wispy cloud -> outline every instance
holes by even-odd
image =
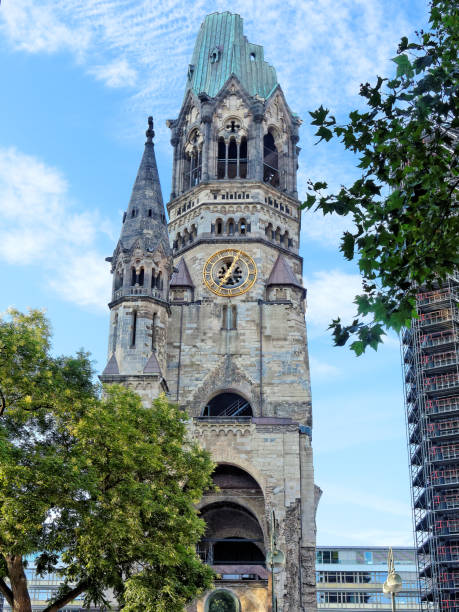
[[[131,87],[136,84],[137,76],[137,72],[128,63],[126,59],[120,59],[106,65],[101,65],[92,67],[89,72],[95,76],[97,80],[104,82],[107,86],[112,88],[125,87]]]
[[[340,316],[344,321],[349,320],[355,315],[356,307],[353,301],[356,295],[362,291],[361,278],[358,274],[350,274],[337,270],[323,270],[315,272],[310,278],[303,279],[308,292],[307,322],[319,331],[325,331],[333,318]]]
[[[11,148],[0,150],[0,259],[14,265],[38,265],[43,269],[46,281],[63,299],[85,306],[105,309],[110,290],[110,281],[102,254],[96,249],[96,242],[100,235],[100,227],[109,228],[106,221],[101,220],[97,212],[76,212],[70,201],[67,182],[58,170],[48,166],[36,158]]]
[[[138,92],[133,98],[140,112],[153,109],[160,123],[181,104],[187,65],[190,60],[195,37],[205,15],[216,10],[223,11],[229,9],[226,0],[197,0],[191,3],[184,0],[165,0],[159,4],[149,0],[84,0],[69,0],[57,3],[52,0],[44,0],[38,4],[32,0],[7,0],[2,6],[0,21],[2,32],[14,49],[35,53],[51,53],[64,50],[72,52],[91,74],[104,80],[109,87],[134,81],[134,74],[143,74]],[[334,107],[345,106],[346,100],[355,105],[360,84],[384,70],[401,36],[415,29],[406,19],[408,5],[392,0],[344,0],[338,3],[327,0],[287,0],[280,5],[276,0],[234,0],[230,9],[244,17],[246,34],[251,41],[264,45],[266,59],[274,64],[292,107],[306,119],[308,110],[321,103]],[[417,0],[421,12],[423,3]]]

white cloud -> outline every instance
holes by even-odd
[[[134,74],[143,75],[141,88],[133,100],[139,110],[155,109],[159,125],[180,103],[185,85],[187,65],[190,61],[195,38],[205,14],[229,9],[226,0],[197,0],[191,3],[186,0],[166,0],[158,4],[149,0],[129,0],[121,3],[117,0],[69,0],[58,2],[47,0],[37,3],[32,0],[7,0],[2,4],[0,27],[13,48],[29,52],[53,52],[70,49],[96,78],[102,78],[109,88],[134,81]],[[388,69],[388,63],[401,36],[410,33],[417,24],[409,24],[405,13],[413,4],[394,0],[344,0],[338,4],[329,0],[287,0],[281,4],[274,0],[255,1],[234,0],[230,9],[244,17],[245,33],[252,42],[264,45],[266,59],[275,66],[292,108],[308,120],[307,111],[322,103],[335,108],[349,102],[354,106],[358,98],[359,84]],[[417,0],[421,20],[425,5]]]
[[[350,321],[356,312],[356,307],[353,303],[355,296],[362,292],[361,277],[357,274],[350,274],[335,270],[322,270],[314,273],[311,278],[305,278],[304,283],[308,293],[307,322],[324,332],[332,320],[338,316],[345,322]]]
[[[135,85],[137,77],[137,72],[132,68],[131,68],[126,59],[121,59],[106,65],[95,66],[88,71],[95,76],[97,80],[103,81],[107,86],[112,88],[125,87],[131,87]]]
[[[87,24],[79,23],[80,24],[71,23],[67,15],[59,15],[58,7],[52,3],[42,2],[38,3],[31,0],[7,0],[2,4],[1,17],[4,31],[15,48],[31,53],[53,53],[64,50],[68,50],[74,53],[80,60],[90,44],[91,34]]]
[[[110,279],[105,266],[103,255],[97,252],[94,246],[101,226],[107,227],[107,223],[101,221],[97,212],[75,212],[69,201],[68,184],[57,169],[48,166],[36,158],[13,149],[0,149],[0,259],[15,265],[38,265],[44,269],[50,286],[65,299],[81,305],[105,309],[110,292]]]

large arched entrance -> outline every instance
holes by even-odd
[[[266,578],[264,537],[261,525],[257,517],[264,516],[265,510],[263,493],[257,481],[246,471],[232,464],[219,464],[213,474],[213,481],[220,491],[216,494],[210,494],[208,501],[201,509],[201,515],[206,523],[206,530],[198,548],[201,558],[213,567],[218,574],[246,579],[255,579]]]
[[[209,417],[233,417],[231,418],[248,417],[253,416],[251,405],[247,400],[237,393],[229,392],[223,392],[212,398],[204,408],[202,416]]]

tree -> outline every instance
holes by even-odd
[[[354,229],[343,234],[340,249],[347,260],[357,259],[363,282],[363,293],[355,298],[357,308],[356,319],[344,326],[339,317],[331,323],[335,345],[344,345],[352,338],[351,349],[359,356],[369,345],[376,350],[386,328],[398,331],[416,316],[415,299],[419,286],[433,286],[436,281],[445,279],[458,265],[459,218],[458,214],[459,92],[458,46],[459,40],[459,5],[453,0],[433,0],[430,5],[430,31],[417,32],[417,42],[410,42],[403,36],[394,60],[397,66],[396,76],[392,79],[378,77],[375,85],[367,83],[361,86],[360,93],[367,107],[364,112],[352,111],[346,124],[340,125],[323,106],[311,113],[320,141],[339,137],[345,148],[359,155],[361,175],[351,186],[344,186],[335,194],[326,193],[327,182],[309,183],[305,208],[320,210],[324,214],[335,213],[352,218]]]
[[[64,585],[44,610],[55,612],[84,592],[85,603],[106,604],[106,591],[110,589],[124,610],[182,611],[185,604],[211,585],[212,572],[196,555],[195,545],[204,531],[204,523],[198,516],[194,505],[210,485],[213,466],[207,453],[187,440],[185,414],[161,396],[147,409],[137,395],[123,387],[114,385],[106,389],[102,400],[93,381],[93,372],[87,355],[81,352],[75,357],[52,357],[50,353],[50,335],[48,323],[41,312],[20,313],[12,310],[8,318],[0,319],[0,395],[2,402],[0,421],[0,590],[15,612],[31,612],[31,604],[24,570],[27,556],[35,554],[38,573],[59,572]]]

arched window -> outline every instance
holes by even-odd
[[[123,286],[123,275],[122,271],[117,271],[115,274],[115,286],[114,284],[115,291],[119,289]]]
[[[154,313],[152,319],[152,350],[156,350],[156,343],[157,329],[156,331],[157,325],[157,313]]]
[[[237,418],[237,417],[252,416],[252,409],[249,402],[244,398],[236,393],[224,392],[214,397],[204,409],[203,416],[221,416]]]
[[[131,269],[131,286],[135,286],[137,277],[136,270],[133,266]]]
[[[156,287],[158,290],[162,290],[163,286],[162,273],[160,270],[156,278]]]
[[[227,223],[227,234],[232,235],[234,235],[235,228],[235,224],[233,219],[229,219]]]
[[[275,231],[275,238],[276,242],[280,242],[280,239],[281,231],[279,227],[277,227]]]
[[[248,162],[247,145],[247,139],[244,137],[242,137],[240,145],[239,160],[239,178],[247,178],[247,166]]]
[[[266,237],[270,240],[274,239],[273,238],[273,227],[271,223],[269,223],[265,230]]]
[[[247,224],[245,219],[243,217],[239,222],[239,233],[242,235],[246,235],[247,231]]]
[[[137,310],[134,309],[132,312],[132,317],[131,338],[131,347],[135,347],[136,343],[137,322]]]
[[[218,141],[217,169],[217,179],[225,179],[226,154],[226,145],[223,137],[220,137]]]
[[[217,219],[216,222],[216,233],[217,235],[221,235],[223,232],[223,223],[222,219]]]
[[[137,282],[139,286],[143,286],[144,282],[144,269],[145,268],[141,267],[140,272],[138,276]]]
[[[233,137],[230,141],[228,149],[228,179],[232,179],[237,177],[238,148],[236,142],[236,141]]]
[[[278,157],[278,153],[274,138],[270,130],[264,137],[263,175],[263,181],[269,183],[277,188],[279,185],[279,176]]]
[[[154,288],[155,286],[156,276],[156,272],[154,268],[152,268],[151,281],[151,288]]]

